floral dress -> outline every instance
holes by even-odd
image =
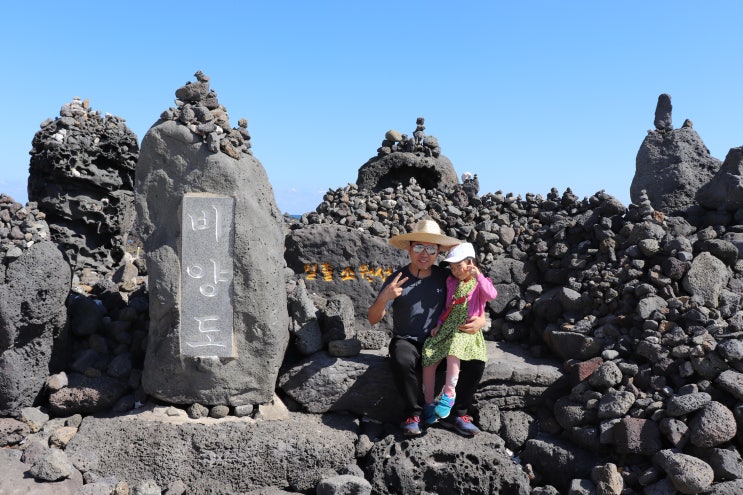
[[[479,331],[474,334],[469,334],[458,330],[459,326],[466,323],[468,316],[469,296],[477,284],[477,280],[473,278],[467,281],[460,281],[455,290],[450,311],[436,336],[429,336],[424,343],[423,352],[423,366],[430,366],[444,359],[449,355],[455,356],[461,360],[474,360],[487,361],[487,352],[483,333]],[[461,302],[455,300],[464,298]]]

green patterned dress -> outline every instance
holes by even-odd
[[[478,330],[474,335],[459,331],[458,327],[468,321],[468,299],[463,302],[458,304],[453,304],[450,311],[436,336],[429,336],[424,343],[423,352],[423,366],[429,366],[444,359],[449,355],[453,355],[462,360],[474,360],[487,361],[487,353],[483,333]],[[454,300],[469,294],[475,287],[477,280],[473,278],[467,281],[459,281],[454,293]]]

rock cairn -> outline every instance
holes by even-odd
[[[44,219],[44,214],[36,209],[36,203],[29,203],[24,207],[7,196],[0,194],[0,243],[2,255],[0,267],[0,416],[10,414],[25,406],[31,406],[44,385],[49,373],[58,371],[65,366],[69,340],[67,336],[67,317],[64,303],[70,289],[71,271],[68,263],[56,245],[50,240],[49,229]]]
[[[432,157],[436,158],[440,156],[441,150],[438,140],[433,136],[426,136],[425,131],[424,118],[419,116],[416,120],[416,127],[412,137],[407,134],[402,134],[395,130],[390,130],[385,133],[385,137],[377,151],[378,156],[385,156],[396,152],[421,153],[427,157]]]
[[[94,110],[90,106],[88,101],[76,97],[61,108],[59,118],[45,120],[33,139],[29,171],[28,193],[30,201],[37,203],[40,210],[44,212],[55,242],[62,247],[70,262],[76,275],[91,285],[112,272],[121,260],[127,247],[126,240],[134,219],[134,172],[139,152],[137,138],[127,127],[124,119]]]
[[[382,190],[388,187],[394,187],[401,184],[406,186],[412,177],[425,188],[448,191],[458,183],[457,176],[453,166],[448,158],[442,155],[438,140],[434,137],[425,135],[424,118],[418,117],[412,138],[395,130],[388,130],[376,157],[373,157],[360,167],[356,184],[362,189]]]
[[[220,151],[235,159],[241,159],[240,153],[252,154],[248,121],[244,118],[238,119],[238,128],[231,128],[228,114],[226,108],[219,103],[216,92],[210,88],[210,78],[201,71],[197,71],[194,75],[197,82],[190,81],[176,90],[176,107],[172,107],[161,114],[161,120],[174,120],[186,125],[191,132],[203,139],[212,153]]]

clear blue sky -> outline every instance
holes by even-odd
[[[254,153],[266,169],[281,212],[298,213],[314,210],[325,192],[356,181],[358,168],[375,155],[386,130],[414,131],[416,117],[425,116],[426,133],[435,136],[459,175],[467,170],[478,174],[482,192],[547,194],[553,186],[562,193],[568,186],[581,198],[603,189],[628,205],[636,153],[653,121],[658,94],[671,94],[675,128],[689,117],[712,154],[722,161],[730,148],[743,145],[743,105],[740,22],[743,17],[743,1],[485,1],[455,2],[434,0],[397,2],[343,1],[129,1],[12,2],[3,8],[0,32],[6,74],[0,81],[4,101],[0,146],[0,190],[25,204],[30,144],[42,120],[59,116],[59,109],[76,96],[89,100],[92,108],[124,118],[140,141],[162,111],[173,105],[175,90],[203,70],[236,127],[238,118],[248,118]]]

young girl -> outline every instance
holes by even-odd
[[[473,246],[469,243],[462,243],[451,250],[444,261],[450,263],[451,275],[446,279],[447,293],[447,305],[423,347],[423,388],[425,401],[423,423],[432,424],[440,418],[447,418],[455,401],[455,390],[459,374],[460,360],[487,360],[487,354],[484,338],[481,331],[471,334],[460,331],[459,327],[465,323],[469,317],[484,314],[485,304],[497,296],[497,292],[491,280],[482,274],[477,264]],[[434,402],[434,393],[436,369],[440,361],[445,358],[447,362],[445,385],[438,401]]]

